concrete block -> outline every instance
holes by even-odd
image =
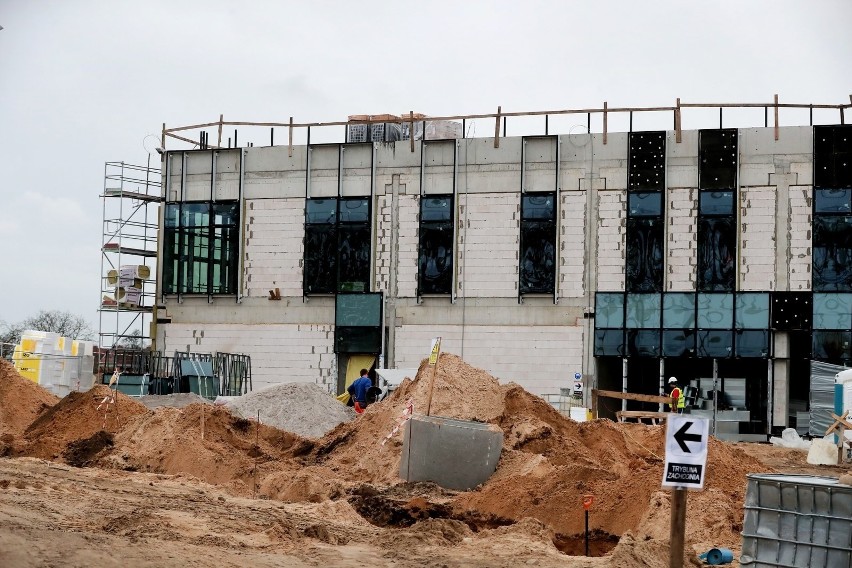
[[[503,446],[503,432],[496,425],[434,416],[413,416],[405,425],[399,469],[399,476],[407,481],[432,481],[444,488],[467,491],[487,481],[496,468]]]

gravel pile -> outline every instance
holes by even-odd
[[[161,407],[169,407],[182,408],[194,403],[211,403],[211,401],[194,393],[176,393],[167,395],[146,395],[136,399],[150,409]]]
[[[309,438],[319,438],[339,424],[354,419],[356,415],[353,409],[342,404],[338,400],[317,384],[298,382],[277,385],[238,397],[226,403],[225,407],[244,418],[257,419],[259,410],[261,423]]]

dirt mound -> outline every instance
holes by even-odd
[[[665,427],[615,423],[604,419],[579,423],[566,418],[545,401],[514,384],[503,385],[485,372],[468,365],[454,355],[445,353],[440,356],[433,394],[431,414],[466,420],[478,420],[498,425],[504,432],[503,453],[495,474],[478,490],[456,494],[452,501],[449,516],[482,528],[512,525],[527,517],[539,520],[554,532],[554,542],[561,550],[570,551],[583,530],[582,497],[587,494],[596,495],[590,525],[600,546],[611,549],[618,537],[632,530],[643,537],[667,539],[669,533],[659,534],[656,526],[669,527],[660,517],[668,513],[668,493],[661,490]],[[398,475],[402,433],[395,434],[385,446],[380,443],[390,433],[407,400],[412,399],[415,413],[425,413],[432,369],[424,359],[414,382],[406,379],[388,400],[370,406],[366,413],[353,422],[339,426],[318,442],[307,460],[322,465],[352,481],[385,484],[400,483]],[[738,544],[746,474],[768,469],[738,449],[714,439],[710,443],[705,491],[689,501],[689,509],[696,511],[686,533],[689,542],[703,542],[712,534],[715,546],[730,546]]]
[[[551,527],[559,536],[568,537],[582,533],[584,521],[581,503],[584,494],[594,495],[595,499],[590,518],[590,528],[599,530],[598,539],[634,531],[643,538],[647,536],[662,540],[668,540],[670,510],[669,491],[660,491],[666,427],[615,423],[604,420],[576,423],[553,414],[536,400],[528,401],[540,412],[514,417],[509,411],[520,406],[508,399],[534,397],[522,391],[507,397],[507,412],[502,424],[507,440],[515,441],[517,450],[504,451],[496,473],[479,491],[460,494],[454,502],[456,512],[475,510],[479,515],[512,522],[525,517],[534,517]],[[687,540],[692,543],[732,547],[740,542],[746,474],[768,470],[765,466],[735,447],[711,438],[708,448],[707,474],[704,491],[689,494],[688,507]],[[516,418],[523,422],[525,431],[534,431],[538,435],[515,437],[518,429],[510,427]]]
[[[423,360],[414,381],[406,378],[388,399],[368,407],[365,413],[353,421],[338,426],[317,442],[311,457],[316,463],[320,463],[336,471],[345,472],[347,480],[377,483],[398,483],[399,461],[402,443],[402,432],[397,432],[386,445],[380,445],[384,438],[390,434],[400,414],[404,411],[408,400],[412,399],[414,414],[425,414],[429,399],[429,390],[434,368],[428,365],[428,360]],[[469,365],[456,355],[443,352],[435,372],[430,415],[494,423],[503,413],[505,387],[485,371]]]
[[[106,385],[97,385],[86,392],[72,392],[37,418],[27,429],[24,434],[26,446],[25,453],[29,456],[55,460],[60,458],[70,443],[90,438],[99,431],[118,432],[133,417],[147,412],[146,407],[124,394],[110,390]],[[114,395],[114,402],[110,404],[109,399]]]
[[[36,419],[54,405],[59,402],[59,398],[35,383],[21,376],[13,365],[4,359],[0,359],[0,456],[13,452],[15,441]]]
[[[262,390],[245,394],[227,402],[225,406],[243,418],[258,419],[263,423],[304,437],[319,438],[340,423],[349,421],[355,418],[354,410],[342,404],[316,383],[296,382],[271,386]]]
[[[251,494],[264,477],[273,472],[286,472],[291,475],[300,466],[293,458],[304,440],[293,434],[235,416],[224,407],[196,402],[182,409],[166,407],[140,414],[127,421],[126,426],[114,435],[114,447],[110,453],[100,459],[99,464],[105,467],[165,474],[187,474],[209,483],[225,486],[241,494]]]

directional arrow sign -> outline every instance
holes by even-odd
[[[673,436],[675,441],[676,441],[684,453],[692,453],[689,447],[685,442],[688,441],[701,443],[702,439],[702,436],[694,433],[688,433],[690,428],[695,423],[687,420]]]
[[[662,487],[702,489],[706,471],[707,447],[709,435],[709,419],[692,417],[688,415],[671,414],[667,419],[666,450]]]

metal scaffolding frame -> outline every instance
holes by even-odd
[[[159,206],[162,201],[160,167],[151,167],[150,153],[146,166],[135,165],[124,162],[106,162],[102,197],[103,207],[99,312],[99,348],[109,348],[119,346],[131,339],[139,338],[145,346],[150,343],[150,329],[155,304],[156,282],[157,235],[159,218]],[[150,276],[141,279],[141,292],[138,302],[122,302],[116,294],[120,281],[116,278],[122,265],[143,265],[150,268]]]

